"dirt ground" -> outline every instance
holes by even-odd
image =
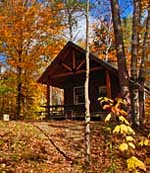
[[[0,173],[81,173],[85,172],[84,159],[85,148],[84,141],[84,121],[76,121],[64,120],[62,121],[34,122],[13,121],[9,122],[0,122]],[[117,151],[115,145],[113,145],[113,141],[112,136],[108,133],[106,125],[101,121],[95,121],[91,123],[91,173],[121,173],[127,173],[126,164],[126,159],[122,153]],[[143,151],[141,157],[145,160],[145,153],[148,151]]]

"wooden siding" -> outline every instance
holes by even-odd
[[[65,46],[60,52],[54,60],[48,67],[38,80],[38,82],[56,87],[63,89],[64,89],[64,111],[66,112],[70,112],[70,114],[72,110],[77,113],[84,113],[85,109],[84,104],[74,105],[73,90],[74,87],[84,86],[85,80],[85,55],[86,51],[80,47],[76,45],[71,42],[68,42]],[[100,95],[99,93],[100,87],[107,91],[107,95],[106,96],[114,98],[119,95],[120,88],[119,86],[118,75],[118,71],[113,66],[108,63],[101,60],[94,55],[90,53],[90,74],[89,89],[90,105],[90,109],[91,113],[97,112],[101,111],[98,100],[97,100]],[[46,98],[49,99],[49,95]],[[50,101],[48,99],[47,103]],[[47,106],[48,108],[48,103]]]

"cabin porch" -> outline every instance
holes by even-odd
[[[80,111],[80,112],[75,111],[79,109],[79,106],[77,105],[50,105],[48,106],[41,106],[44,107],[46,111],[44,112],[48,120],[49,119],[53,119],[57,120],[64,119],[68,119],[83,120],[85,117],[85,113]],[[106,115],[106,112],[102,110],[98,112],[91,112],[91,119],[98,119],[100,120],[105,113]],[[84,111],[84,105],[82,105],[83,109]],[[81,106],[80,107],[81,109]]]
[[[52,63],[48,66],[39,79],[38,82],[43,84],[47,86],[46,100],[47,100],[44,106],[47,118],[57,117],[72,118],[72,119],[80,117],[84,117],[85,111],[85,101],[84,88],[86,73],[86,64],[85,59],[86,51],[80,47],[76,45],[69,41],[56,57]],[[104,96],[104,97],[115,98],[118,94],[120,90],[117,70],[111,65],[103,61],[94,55],[90,53],[89,58],[90,62],[89,87],[90,111],[91,117],[95,117],[104,114],[104,113],[100,107],[98,100],[98,98]],[[56,87],[63,90],[63,94],[64,102],[60,104],[51,104],[51,96],[52,98],[51,86]]]

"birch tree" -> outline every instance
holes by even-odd
[[[87,173],[90,168],[90,154],[91,156],[90,147],[90,108],[89,91],[89,79],[90,67],[89,62],[90,64],[89,59],[89,0],[87,0],[86,5],[86,71],[85,88],[85,144],[86,148],[85,163],[86,169],[87,171]]]
[[[137,66],[137,61],[139,41],[139,35],[140,17],[140,5],[139,0],[135,0],[133,1],[134,7],[133,17],[132,28],[132,38],[131,43],[132,41],[131,59],[131,81],[132,79],[131,88],[131,99],[132,117],[132,121],[135,125],[136,122],[139,126],[139,119],[138,102],[138,86],[136,84],[138,81],[138,76],[137,71],[138,73]]]
[[[77,0],[64,0],[64,6],[63,10],[64,20],[65,30],[69,29],[68,30],[69,40],[72,41],[74,41],[75,40],[77,36],[79,31],[75,31],[78,26],[78,22],[81,17],[83,17],[83,11],[84,13],[83,6],[84,3],[82,3]],[[66,37],[66,34],[65,35]]]
[[[147,49],[149,49],[150,41],[150,9],[148,9],[148,15],[146,25],[146,30],[144,35],[143,46],[142,54],[141,59],[139,74],[139,83],[140,81],[139,94],[139,121],[140,125],[144,126],[143,125],[143,121],[145,117],[144,104],[144,86],[147,75],[146,77],[147,70],[145,69],[150,69],[149,65],[147,68],[146,64],[147,63],[150,56],[149,50]]]

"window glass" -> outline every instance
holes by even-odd
[[[108,96],[107,95],[107,89],[105,85],[103,86],[99,86],[99,96],[104,97]]]
[[[79,104],[84,104],[85,103],[84,92],[84,87],[82,86],[78,87],[74,87],[74,104],[78,105]]]

